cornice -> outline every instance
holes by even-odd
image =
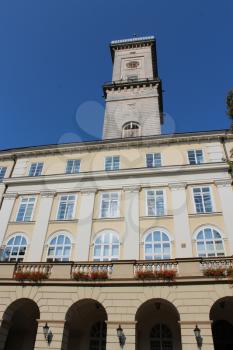
[[[17,193],[12,193],[14,192],[10,193],[11,192],[3,194],[3,198],[6,199],[16,199],[18,195]]]
[[[121,148],[148,147],[148,146],[178,143],[183,143],[212,141],[220,141],[223,136],[228,140],[233,140],[233,134],[228,133],[226,130],[220,130],[218,131],[213,131],[175,134],[171,135],[156,135],[134,138],[110,139],[90,141],[77,143],[73,143],[54,145],[55,144],[50,145],[38,146],[4,150],[0,151],[0,159],[3,160],[12,159],[12,155],[18,158],[23,158],[36,155],[47,155],[60,154],[69,152],[82,152],[102,150]]]
[[[216,180],[215,182],[216,186],[221,187],[230,187],[232,184],[232,179],[226,178],[228,179],[224,179]]]
[[[75,174],[64,174],[48,175],[33,177],[17,177],[7,178],[3,180],[3,183],[9,186],[9,185],[26,184],[24,185],[35,184],[64,183],[71,182],[78,182],[91,180],[107,180],[121,178],[127,178],[130,176],[136,177],[149,176],[166,176],[190,174],[196,174],[216,172],[224,172],[228,170],[228,165],[222,161],[218,163],[207,163],[201,164],[197,166],[188,165],[172,166],[167,166],[156,168],[138,168],[124,169],[113,172],[97,171],[99,172],[86,172]],[[83,191],[89,193],[96,190],[94,187],[89,189],[83,189]],[[173,184],[177,186],[181,184]]]

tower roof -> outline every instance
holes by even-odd
[[[111,41],[110,46],[111,53],[112,59],[114,62],[115,50],[122,49],[127,49],[131,48],[140,47],[148,45],[150,45],[152,50],[152,56],[154,59],[155,45],[155,37],[153,36],[147,36],[143,37],[134,37],[126,39],[115,40]]]

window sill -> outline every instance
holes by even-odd
[[[205,216],[203,217],[208,216],[222,216],[222,212],[209,212],[207,213],[190,213],[188,214],[190,218],[191,217],[201,217]]]
[[[107,217],[103,218],[93,218],[93,221],[123,221],[124,219],[124,217]]]
[[[10,221],[9,224],[15,224],[13,225],[18,224],[16,225],[20,224],[18,225],[25,224],[30,225],[31,224],[35,224],[36,221]]]
[[[78,222],[78,219],[64,219],[60,220],[49,220],[49,223],[64,223],[69,222],[73,223]]]
[[[173,215],[168,215],[164,214],[166,215],[151,216],[147,215],[148,216],[140,216],[140,219],[144,219],[148,220],[153,219],[160,219],[169,218],[173,218]]]

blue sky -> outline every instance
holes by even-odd
[[[120,0],[114,1],[95,0],[0,0],[0,149],[6,148],[94,139],[101,137],[104,108],[101,84],[111,80],[111,62],[108,44],[111,40],[131,37],[135,33],[139,36],[156,35],[159,75],[163,81],[164,97],[164,111],[167,115],[164,132],[180,132],[228,128],[229,122],[225,113],[225,97],[228,90],[233,87],[233,0],[216,1],[210,0],[144,0]]]

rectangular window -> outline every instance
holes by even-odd
[[[17,222],[26,221],[30,221],[32,220],[32,216],[35,203],[35,197],[32,197],[28,196],[26,197],[22,197],[16,219]]]
[[[151,168],[154,167],[160,167],[161,165],[161,153],[149,153],[151,154],[146,154],[146,161],[147,167]]]
[[[57,220],[68,220],[73,219],[74,215],[74,210],[75,206],[76,196],[74,195],[62,195],[60,198],[59,206],[57,216]]]
[[[203,151],[201,150],[189,150],[188,153],[189,164],[191,165],[200,164],[204,162],[203,153]]]
[[[212,212],[213,210],[211,196],[210,188],[208,187],[201,187],[199,188],[193,188],[193,193],[196,210],[197,213],[205,213]]]
[[[120,164],[120,157],[118,156],[109,156],[105,158],[105,169],[106,171],[110,171],[119,170]]]
[[[0,183],[2,181],[5,175],[6,171],[7,168],[5,167],[0,167]]]
[[[32,163],[30,167],[28,176],[40,176],[42,172],[43,167],[43,163],[42,162],[38,162],[36,163]]]
[[[164,191],[162,190],[147,190],[147,215],[150,216],[160,216],[165,215],[164,195]]]
[[[74,160],[67,160],[66,171],[67,174],[79,173],[80,171],[80,160],[76,159]]]
[[[101,206],[100,217],[104,218],[111,217],[118,217],[119,215],[119,193],[115,192],[105,192],[107,193],[102,193],[101,200]]]

